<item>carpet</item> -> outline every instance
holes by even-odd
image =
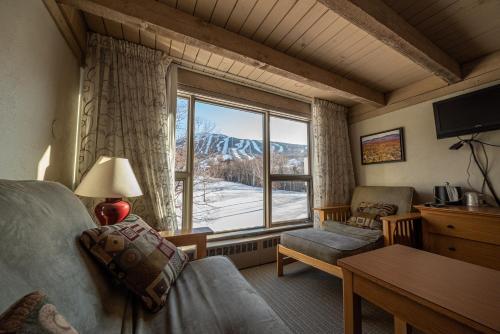
[[[298,334],[315,333],[326,333],[343,334],[342,280],[301,263],[295,263],[285,266],[285,275],[278,278],[276,274],[275,263],[271,263],[241,270],[243,275],[283,320],[293,332]],[[392,316],[381,309],[363,300],[362,305],[363,333],[376,334],[384,334],[393,333],[393,323]]]

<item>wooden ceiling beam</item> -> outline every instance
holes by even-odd
[[[461,81],[462,77],[459,63],[453,59],[407,22],[392,9],[381,0],[319,0],[324,5],[356,26],[372,35],[377,39],[431,72],[448,83],[454,83]]]
[[[137,26],[142,29],[150,31],[162,36],[189,44],[257,68],[327,91],[331,91],[338,95],[358,102],[381,106],[385,104],[384,95],[369,87],[271,48],[238,34],[234,33],[154,0],[58,0],[58,2],[126,25]]]
[[[349,115],[349,122],[354,123],[382,115],[387,113],[394,112],[413,105],[476,87],[500,80],[500,51],[498,51],[462,65],[462,71],[464,74],[464,79],[457,83],[448,85],[435,77],[430,77],[414,83],[386,94],[387,105],[379,108],[361,104],[356,105],[350,108]]]
[[[81,65],[84,59],[84,54],[86,46],[86,27],[81,21],[77,21],[69,9],[60,7],[55,0],[43,0],[45,5],[63,36],[71,50]],[[75,32],[77,28],[84,31],[83,36]]]

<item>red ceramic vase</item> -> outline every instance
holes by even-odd
[[[103,202],[99,203],[95,208],[95,213],[101,225],[112,225],[119,222],[123,221],[127,217],[130,212],[130,204],[120,198],[108,198]]]

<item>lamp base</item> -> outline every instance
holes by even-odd
[[[112,225],[119,222],[123,221],[127,217],[130,212],[130,204],[120,198],[106,198],[106,200],[100,203],[96,206],[94,211],[101,225]]]

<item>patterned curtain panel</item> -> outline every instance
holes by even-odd
[[[326,206],[338,203],[349,203],[355,183],[350,144],[348,132],[347,112],[347,108],[329,101],[314,98],[312,112],[313,152],[313,168],[314,206],[319,207]],[[314,223],[317,228],[319,222],[319,218],[315,213]]]
[[[124,41],[93,33],[89,38],[83,84],[80,126],[80,150],[78,176],[78,183],[101,155],[129,158],[144,195],[140,197],[127,199],[132,203],[132,212],[140,216],[149,224],[157,230],[171,230],[177,228],[174,200],[174,166],[175,148],[174,129],[177,87],[177,69],[162,52]],[[83,199],[90,210],[101,199]]]

